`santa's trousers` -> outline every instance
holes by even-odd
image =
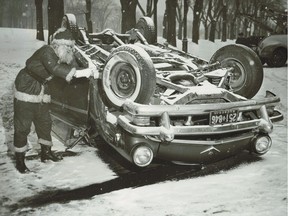
[[[27,149],[27,137],[30,132],[32,123],[33,122],[35,127],[35,131],[38,137],[38,143],[45,145],[52,146],[51,135],[51,131],[52,123],[50,114],[49,109],[49,103],[35,103],[20,101],[14,98],[14,146],[15,152],[25,152]]]

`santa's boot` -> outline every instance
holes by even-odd
[[[26,173],[31,171],[27,168],[27,167],[25,163],[25,153],[23,152],[15,152],[16,164],[16,169],[21,173]]]
[[[62,160],[63,158],[59,155],[54,154],[51,149],[51,146],[43,145],[41,143],[41,162],[45,162],[47,160],[51,160],[55,162]]]

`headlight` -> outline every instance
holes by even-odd
[[[252,144],[253,145],[252,147],[254,152],[259,155],[262,155],[268,152],[271,147],[272,143],[272,142],[271,138],[267,135],[263,135],[256,137],[256,138]]]
[[[134,150],[133,157],[133,161],[137,166],[142,167],[148,166],[151,162],[153,158],[153,153],[152,149],[147,146],[142,145],[138,147]]]

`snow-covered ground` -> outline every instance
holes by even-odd
[[[39,194],[45,190],[64,189],[74,189],[113,179],[118,176],[97,156],[97,149],[88,146],[78,145],[72,149],[77,155],[70,157],[65,157],[63,161],[57,163],[51,162],[41,163],[39,159],[27,160],[27,166],[35,172],[22,175],[16,171],[13,160],[7,154],[7,147],[12,144],[13,131],[12,118],[12,84],[18,71],[23,67],[27,58],[44,43],[36,40],[36,30],[0,28],[0,125],[0,215],[39,215],[43,216],[50,215],[67,215],[71,216],[84,215],[118,216],[122,215],[133,216],[196,216],[200,215],[243,216],[287,216],[287,67],[277,68],[264,68],[265,78],[263,85],[256,97],[261,97],[265,95],[265,91],[269,90],[281,97],[281,103],[278,108],[285,114],[285,120],[274,125],[274,131],[271,135],[273,142],[272,149],[261,160],[251,163],[244,163],[230,171],[221,171],[215,174],[175,181],[167,181],[151,185],[135,188],[127,188],[96,196],[89,199],[76,200],[64,203],[56,203],[34,208],[19,208],[10,213],[9,206],[14,206],[20,200]],[[214,43],[200,40],[199,45],[188,43],[189,51],[207,60],[221,46],[235,42],[229,41],[224,44],[218,41]],[[35,143],[35,134],[31,133],[29,140],[31,150],[28,155],[40,148]],[[54,138],[54,149],[64,150],[64,146]]]

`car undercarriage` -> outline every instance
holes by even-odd
[[[263,76],[263,68],[260,60],[252,50],[244,46],[234,44],[223,47],[216,52],[209,61],[204,60],[166,44],[159,44],[154,42],[156,36],[149,18],[145,17],[140,19],[135,28],[124,34],[118,34],[109,28],[99,33],[89,33],[83,28],[78,27],[74,15],[68,14],[63,17],[62,27],[68,28],[74,33],[76,42],[75,57],[80,67],[90,70],[91,74],[80,74],[69,84],[60,79],[53,79],[49,84],[52,90],[52,101],[51,112],[53,119],[53,132],[70,150],[81,140],[91,142],[95,136],[99,135],[122,156],[138,167],[146,167],[156,158],[182,164],[196,164],[209,163],[229,157],[245,150],[261,155],[269,151],[272,141],[269,135],[273,130],[273,122],[283,120],[283,115],[275,108],[281,99],[267,90],[265,99],[252,99],[257,93],[262,84]]]

